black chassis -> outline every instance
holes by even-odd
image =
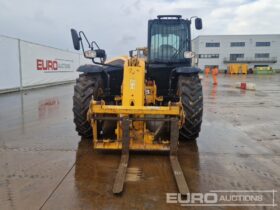
[[[178,101],[178,98],[176,94],[178,77],[180,75],[190,75],[197,74],[201,71],[199,68],[182,65],[174,67],[175,66],[169,66],[163,65],[161,66],[157,65],[155,66],[149,66],[147,77],[147,79],[155,80],[157,87],[158,92],[157,95],[164,97],[164,101]],[[119,67],[113,67],[109,66],[107,67],[95,65],[83,65],[79,67],[77,71],[88,74],[98,74],[102,76],[104,83],[105,90],[103,95],[100,97],[106,101],[113,101],[115,96],[121,95],[121,87],[123,78],[123,61],[118,63],[122,63]]]

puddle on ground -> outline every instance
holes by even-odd
[[[127,167],[126,182],[133,182],[140,181],[143,177],[143,170],[137,167],[129,167],[128,169]]]
[[[231,84],[223,84],[220,86],[225,87],[231,88],[235,86]]]

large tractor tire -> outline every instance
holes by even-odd
[[[203,96],[202,87],[198,74],[194,74],[196,75],[185,76],[181,75],[179,76],[178,85],[178,91],[181,98],[183,107],[186,115],[185,122],[183,126],[180,130],[180,139],[187,140],[195,140],[199,135],[199,134],[201,127],[203,112]]]
[[[90,101],[93,97],[97,97],[100,93],[100,91],[102,87],[102,79],[100,75],[96,75],[96,74],[93,75],[84,73],[80,75],[78,79],[76,81],[76,85],[74,86],[73,107],[74,118],[74,122],[76,126],[76,130],[81,137],[87,138],[91,138],[92,136],[92,129],[89,122],[87,120],[87,114],[89,107]]]

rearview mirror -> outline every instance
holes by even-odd
[[[75,50],[80,50],[80,38],[76,30],[75,29],[71,29],[71,34],[74,47]]]
[[[197,30],[201,30],[202,28],[202,19],[200,18],[196,18],[195,21],[195,27]]]

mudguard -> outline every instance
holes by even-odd
[[[99,73],[103,71],[103,67],[101,66],[94,65],[90,65],[86,64],[88,65],[83,65],[78,68],[77,70],[78,72],[89,73]]]
[[[200,68],[194,67],[178,67],[176,68],[175,69],[176,73],[179,74],[189,74],[198,73],[202,70]]]
[[[103,66],[88,64],[80,66],[77,70],[78,72],[89,73],[99,73],[104,72],[104,70],[108,73],[116,71],[122,71],[122,68],[115,67],[111,66]],[[116,60],[112,62],[109,64],[122,67],[124,63],[124,61],[122,60]]]

